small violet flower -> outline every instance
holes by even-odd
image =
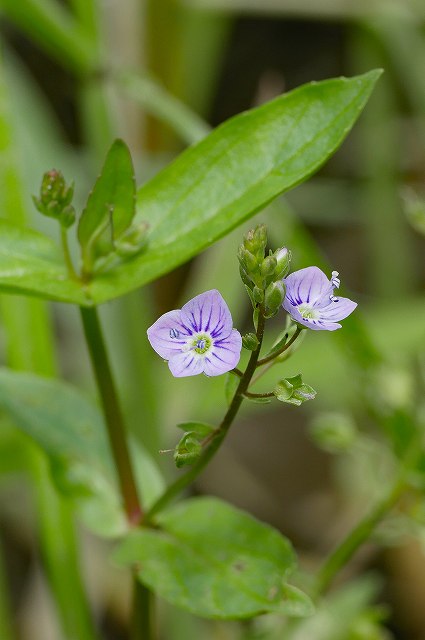
[[[234,368],[239,361],[242,344],[241,334],[233,328],[233,321],[228,307],[218,290],[211,290],[197,296],[184,305],[181,310],[173,310],[162,315],[147,331],[149,341],[154,350],[163,358],[168,361],[168,366],[175,377],[193,376],[202,373],[208,376],[215,376],[223,374]]]
[[[291,274],[284,279],[286,290],[283,306],[295,322],[299,324],[314,330],[327,330],[331,331],[341,328],[339,321],[345,318],[353,312],[357,304],[349,299],[335,296],[333,290],[340,287],[339,272],[333,271],[330,281],[318,267],[312,266],[297,271]]]

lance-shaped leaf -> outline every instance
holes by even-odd
[[[123,141],[118,139],[114,141],[106,157],[101,173],[94,186],[89,196],[78,225],[78,238],[82,248],[83,264],[90,263],[94,257],[107,254],[114,249],[114,242],[131,224],[135,211],[135,192],[134,171],[131,156],[127,146]]]
[[[215,618],[246,618],[266,612],[275,612],[298,616],[312,614],[312,605],[308,597],[287,583],[288,578],[295,568],[296,560],[290,542],[276,530],[245,513],[217,499],[211,498],[195,498],[184,502],[159,515],[156,521],[160,528],[151,529],[145,528],[130,533],[115,553],[115,560],[121,564],[136,567],[139,579],[166,600],[199,616]]]
[[[112,299],[155,279],[196,255],[263,207],[278,195],[301,183],[311,175],[334,153],[348,133],[366,104],[380,71],[374,71],[351,79],[339,78],[305,85],[255,109],[241,114],[224,123],[199,143],[186,151],[138,191],[137,212],[132,224],[149,224],[149,238],[144,252],[99,275],[79,292],[67,280],[63,284],[63,294],[54,293],[56,298],[88,305]],[[120,228],[128,227],[130,216],[129,189],[122,194],[118,172],[108,170],[108,180],[96,189],[99,193],[87,209],[80,223],[79,238],[85,248],[106,221],[110,211],[105,203],[121,205],[124,212]],[[2,259],[3,244],[0,238],[0,285],[52,298],[49,270],[38,271],[39,283],[29,271],[31,260],[23,272],[18,264]],[[129,183],[127,167],[123,184]]]
[[[255,213],[278,195],[301,183],[317,170],[339,146],[360,114],[381,71],[373,71],[351,79],[339,78],[305,85],[262,106],[234,117],[219,127],[197,145],[188,149],[175,161],[139,190],[137,200],[138,218],[147,222],[150,228],[148,251],[96,280],[92,289],[94,299],[101,301],[126,292],[156,278],[191,258]]]

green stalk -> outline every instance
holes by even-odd
[[[319,571],[317,575],[315,587],[313,593],[316,598],[320,597],[329,587],[336,576],[345,566],[363,544],[368,541],[376,527],[392,508],[396,504],[405,488],[405,481],[399,480],[394,486],[386,497],[376,505],[372,511],[352,530],[342,542],[328,557]]]
[[[260,312],[258,321],[258,325],[256,334],[258,341],[258,346],[252,353],[246,369],[241,378],[230,405],[220,425],[207,439],[208,440],[203,443],[207,445],[203,453],[191,469],[169,486],[163,494],[154,504],[146,514],[145,519],[145,523],[149,523],[154,515],[162,510],[182,491],[197,478],[213,457],[221,445],[229,430],[238,412],[257,366],[257,364],[263,340],[265,321],[264,315]]]
[[[131,627],[131,636],[132,640],[153,640],[157,637],[153,607],[154,603],[153,598],[153,593],[135,577],[133,583],[133,599]]]
[[[87,345],[101,400],[110,444],[118,476],[121,493],[128,520],[133,525],[137,525],[141,520],[143,513],[139,498],[126,437],[126,431],[123,416],[119,402],[99,321],[96,308],[86,308],[80,307],[81,316]]]
[[[57,609],[63,635],[68,640],[95,640],[96,636],[79,569],[78,547],[71,510],[52,485],[44,454],[34,446],[30,460],[31,482],[33,487],[36,504],[38,539],[50,590]],[[46,376],[56,376],[56,365],[51,322],[46,304],[37,299],[2,295],[0,299],[0,313],[6,336],[8,365],[14,369],[34,372]],[[23,198],[24,189],[19,172],[6,85],[0,80],[0,135],[4,160],[2,165],[1,176],[4,188],[0,196],[0,203],[3,214],[12,218],[15,223],[25,224],[26,214]]]

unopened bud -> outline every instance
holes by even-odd
[[[291,259],[291,252],[285,247],[275,250],[274,256],[276,260],[276,267],[274,273],[276,279],[280,279],[285,277],[289,271]]]
[[[256,303],[261,304],[264,300],[264,291],[257,286],[255,285],[252,291],[253,297]]]
[[[54,169],[44,173],[40,189],[40,197],[33,196],[33,201],[38,211],[44,215],[57,219],[63,227],[67,228],[72,225],[75,220],[75,212],[71,203],[74,191],[74,184],[66,185],[64,178],[61,172]]]
[[[265,292],[265,317],[270,318],[277,314],[284,299],[285,295],[285,287],[282,281],[279,281],[271,283],[267,288]]]
[[[249,230],[244,239],[244,247],[254,255],[259,262],[264,256],[264,254],[267,243],[267,230],[266,225],[262,224],[253,229]]]
[[[242,337],[242,346],[247,349],[251,351],[255,351],[257,349],[259,342],[257,336],[253,333],[248,333]]]
[[[277,261],[275,257],[272,255],[265,257],[260,266],[260,270],[262,277],[266,277],[274,273],[275,270],[277,265]]]

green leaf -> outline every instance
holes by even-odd
[[[339,146],[362,111],[381,72],[377,70],[350,79],[340,78],[305,85],[262,106],[234,117],[219,127],[198,144],[188,149],[175,161],[139,190],[137,206],[139,219],[148,221],[150,228],[149,250],[132,261],[96,279],[92,286],[94,300],[102,301],[115,297],[155,279],[196,255],[256,212],[278,195],[301,183],[316,171]]]
[[[62,301],[71,301],[77,304],[87,305],[91,302],[87,291],[79,284],[68,277],[62,255],[55,243],[45,236],[29,229],[13,224],[0,218],[0,286],[3,291],[29,294]]]
[[[225,619],[250,617],[265,612],[277,612],[295,616],[311,615],[313,608],[308,597],[286,584],[286,580],[295,567],[296,560],[290,542],[273,528],[260,522],[251,516],[215,498],[195,498],[184,502],[158,516],[157,523],[161,529],[143,529],[130,533],[114,554],[118,563],[137,567],[139,579],[167,601],[200,616]]]
[[[124,533],[127,527],[117,488],[115,471],[111,457],[102,416],[96,407],[81,392],[69,385],[59,381],[30,374],[13,372],[6,369],[0,369],[0,408],[17,427],[39,445],[49,457],[53,479],[60,490],[70,498],[75,504],[87,525],[101,535],[112,536]],[[146,506],[154,502],[162,490],[162,482],[156,467],[145,451],[133,444],[131,451],[142,496]]]
[[[22,262],[10,259],[10,243],[0,239],[0,285],[13,290],[85,305],[100,303],[119,296],[159,277],[196,255],[262,208],[278,195],[303,182],[319,168],[341,144],[366,104],[380,71],[373,71],[350,79],[340,78],[305,85],[262,106],[234,117],[219,127],[198,144],[189,149],[138,191],[136,224],[146,221],[150,228],[148,245],[144,252],[100,275],[83,287],[64,278],[62,289],[58,286],[57,277],[65,271],[55,262],[53,270],[49,259],[37,264],[35,277],[31,270],[32,259],[27,259],[22,270]],[[101,177],[80,223],[79,234],[81,242],[85,248],[101,225],[107,224],[108,204],[114,205],[119,213],[118,229],[122,230],[128,226],[132,209],[130,201],[130,163],[123,143],[116,142],[104,168],[105,177]]]
[[[174,459],[177,467],[179,468],[183,466],[193,464],[199,457],[202,451],[202,446],[195,432],[188,432],[183,436],[177,445],[174,454]]]
[[[193,432],[201,438],[207,437],[213,430],[214,432],[215,427],[209,424],[201,422],[186,422],[177,424],[177,428],[178,428],[186,432]]]
[[[118,139],[114,141],[106,157],[101,173],[94,186],[88,198],[86,206],[82,213],[78,227],[78,238],[82,249],[84,265],[88,262],[89,268],[94,257],[107,254],[114,249],[114,241],[120,237],[131,224],[135,211],[135,192],[134,171],[131,156],[127,146],[123,141]]]

